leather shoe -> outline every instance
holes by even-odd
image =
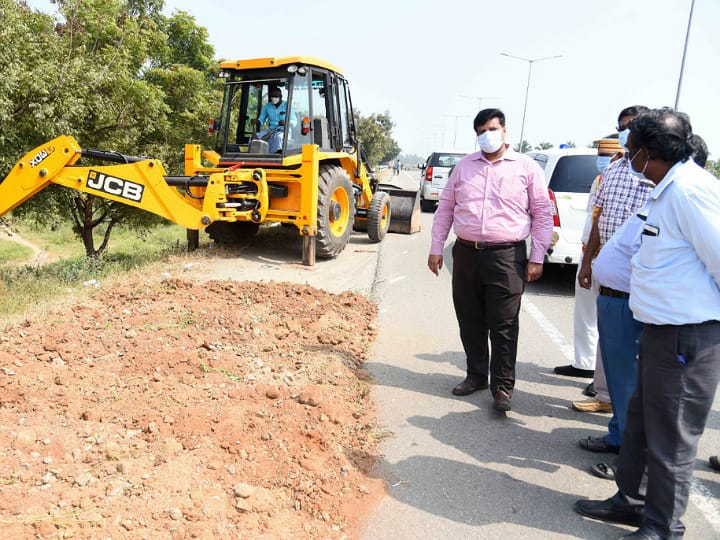
[[[590,397],[594,397],[597,395],[597,391],[595,389],[594,385],[594,381],[592,381],[583,389],[582,394],[587,396]]]
[[[615,480],[615,475],[614,470],[612,466],[604,462],[601,462],[597,464],[590,467],[592,474],[600,478],[613,481]]]
[[[621,537],[621,540],[629,539],[630,540],[662,540],[662,536],[654,531],[650,529],[646,526],[643,526],[631,534]]]
[[[628,506],[626,507],[617,505],[612,498],[604,500],[580,500],[576,501],[574,508],[576,512],[584,516],[603,521],[623,524],[640,527],[643,520],[643,509],[640,507]]]
[[[493,406],[495,410],[502,412],[506,412],[511,410],[511,396],[505,391],[501,389],[497,389],[495,393]]]
[[[452,394],[458,396],[462,396],[469,395],[477,391],[487,389],[488,385],[487,381],[478,381],[467,378],[452,389]]]
[[[711,456],[709,459],[709,464],[712,469],[716,471],[720,471],[720,461],[716,455],[715,456]]]
[[[579,369],[571,365],[566,365],[564,366],[559,366],[554,368],[554,373],[560,375],[573,377],[588,378],[594,378],[594,370]]]
[[[580,448],[591,452],[600,453],[612,453],[619,454],[620,448],[619,446],[608,444],[603,437],[594,437],[590,436],[585,439],[580,440],[579,443]]]
[[[593,412],[612,413],[613,411],[611,403],[601,401],[594,397],[579,401],[573,401],[572,404],[573,409],[580,412]]]

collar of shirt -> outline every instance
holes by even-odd
[[[513,150],[506,143],[506,149],[502,156],[494,162],[489,161],[482,150],[479,151],[473,155],[472,155],[471,159],[484,161],[490,164],[495,163],[499,161],[505,160],[516,161],[518,160],[518,153]]]
[[[678,173],[679,169],[685,162],[679,162],[674,165],[666,174],[664,178],[656,186],[649,194],[649,198],[656,200],[664,191],[668,186],[672,184],[676,177]]]

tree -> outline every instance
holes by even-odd
[[[514,148],[514,150],[521,153],[525,153],[531,151],[533,148],[531,144],[528,141],[524,140],[522,142],[517,144]]]
[[[355,117],[359,138],[366,158],[371,167],[375,167],[380,163],[389,161],[398,156],[401,150],[397,143],[392,137],[392,133],[393,123],[389,113],[379,114],[374,113],[367,117],[363,117],[360,113],[356,111]]]
[[[720,179],[720,161],[716,160],[708,160],[706,163],[706,169],[719,179]]]
[[[554,145],[552,143],[546,142],[542,142],[535,146],[536,151],[537,150],[545,150],[551,148],[553,148]]]
[[[576,148],[576,144],[572,141],[566,141],[568,142],[564,143],[567,148]]]
[[[7,54],[0,55],[0,120],[5,128],[0,136],[0,174],[5,175],[21,149],[32,148],[62,133],[72,134],[86,148],[114,149],[124,154],[153,156],[168,164],[168,172],[182,170],[183,159],[182,146],[186,142],[208,143],[206,122],[218,97],[216,84],[209,75],[214,51],[207,41],[207,30],[197,26],[189,15],[179,11],[168,19],[161,14],[162,0],[57,0],[63,21],[55,25],[50,17],[33,11],[17,0],[0,0],[0,15],[5,23],[0,31]],[[161,221],[158,216],[128,206],[53,185],[17,208],[14,213],[41,223],[53,223],[69,216],[88,256],[97,256],[107,247],[111,232],[119,223],[140,230]],[[94,231],[101,231],[103,237],[99,246],[95,246]]]

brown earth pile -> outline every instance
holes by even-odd
[[[0,538],[355,538],[369,505],[382,494],[382,481],[369,476],[380,434],[368,397],[367,373],[360,368],[374,339],[376,306],[353,292],[335,295],[302,285],[214,281],[198,285],[174,279],[156,283],[133,283],[95,294],[91,300],[4,327],[0,339]]]

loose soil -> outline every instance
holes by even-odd
[[[361,366],[375,337],[376,305],[355,293],[331,294],[305,285],[224,281],[192,282],[174,278],[151,282],[140,280],[98,290],[88,299],[5,324],[0,335],[0,538],[356,538],[369,507],[383,494],[383,482],[370,474],[381,435],[369,398],[368,376]]]

